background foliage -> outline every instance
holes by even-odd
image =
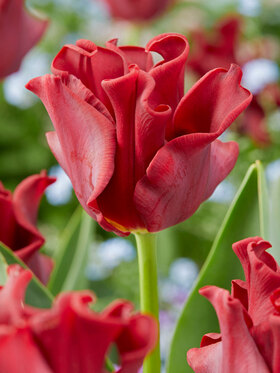
[[[26,5],[50,19],[50,26],[41,43],[26,56],[20,71],[7,78],[0,86],[0,179],[8,189],[13,189],[24,178],[43,169],[54,172],[55,160],[47,145],[44,134],[53,127],[42,104],[29,92],[23,88],[30,78],[49,72],[52,59],[64,43],[73,43],[80,38],[90,39],[101,45],[108,39],[118,37],[121,44],[132,43],[144,45],[152,37],[162,32],[179,32],[189,36],[192,30],[199,27],[212,28],[219,19],[233,13],[238,14],[244,19],[243,41],[250,43],[268,41],[273,47],[273,58],[278,67],[280,62],[279,44],[280,34],[280,7],[277,1],[247,1],[221,0],[212,2],[206,1],[176,1],[162,17],[146,24],[136,25],[128,22],[112,20],[103,4],[94,0],[27,0]],[[203,265],[231,202],[249,166],[258,158],[267,170],[269,194],[274,197],[271,208],[271,237],[276,256],[280,257],[277,221],[280,209],[280,110],[267,108],[267,119],[269,131],[273,140],[271,147],[259,148],[248,138],[230,131],[226,134],[227,138],[237,140],[240,146],[240,156],[234,171],[221,185],[213,197],[201,206],[194,216],[184,223],[160,233],[159,240],[159,266],[161,290],[162,349],[165,357],[168,344],[177,318],[198,271]],[[63,289],[92,288],[98,297],[97,308],[101,308],[112,300],[118,297],[130,299],[139,307],[139,297],[136,256],[133,239],[129,238],[130,244],[104,231],[82,213],[73,192],[66,198],[69,191],[62,180],[61,189],[53,190],[48,199],[44,198],[41,205],[38,225],[46,239],[45,252],[55,257],[57,266],[50,283],[50,289],[54,294]],[[257,180],[247,196],[255,199],[258,206]],[[256,213],[242,208],[238,214],[251,220]],[[191,85],[196,79],[186,68],[187,87]],[[77,248],[83,252],[82,260],[77,263],[75,253]],[[222,271],[216,274],[216,281],[221,284],[224,275]],[[257,166],[252,166],[250,178],[257,177]],[[230,250],[231,240],[222,243]],[[4,247],[1,252],[9,263]],[[213,321],[213,329],[207,331],[215,331],[217,321]],[[58,272],[63,259],[64,268]],[[235,240],[243,238],[234,235]],[[192,39],[190,43],[192,54]]]

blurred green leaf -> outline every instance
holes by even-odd
[[[39,280],[34,274],[27,288],[25,299],[26,303],[35,307],[42,308],[47,308],[51,307],[52,302],[53,298],[48,290]],[[8,265],[13,264],[17,264],[26,269],[29,268],[16,256],[15,256],[13,252],[2,243],[0,243],[0,252],[3,257]]]
[[[170,265],[175,258],[176,258],[176,254],[177,254],[174,248],[176,240],[176,234],[177,234],[176,230],[171,228],[165,229],[162,231],[158,233],[158,236],[157,241],[158,239],[157,247],[158,253],[157,255],[158,259],[158,263],[159,273],[164,275],[167,276]]]
[[[86,214],[80,206],[79,206],[74,213],[64,231],[62,237],[60,246],[56,252],[54,259],[56,264],[51,276],[51,278],[48,286],[51,292],[55,295],[64,290],[75,290],[82,289],[85,281],[84,270],[88,254],[88,249],[91,241],[94,222],[94,220]]]
[[[0,286],[2,286],[6,283],[7,275],[7,271],[6,273],[7,267],[7,263],[3,255],[1,253],[0,256]]]
[[[232,243],[248,237],[264,234],[267,239],[267,225],[265,221],[268,211],[266,193],[266,186],[261,163],[257,162],[250,167],[227,213],[209,254],[201,271],[197,281],[186,303],[178,322],[172,342],[168,364],[167,373],[183,373],[192,372],[186,361],[186,353],[190,348],[199,346],[202,337],[205,333],[218,331],[219,327],[216,315],[210,303],[204,298],[198,294],[198,290],[205,285],[214,285],[229,289],[231,284],[231,279],[243,278],[243,272],[240,264],[232,249]]]
[[[51,292],[56,295],[61,291],[62,287],[72,263],[74,254],[77,247],[79,233],[81,220],[82,210],[81,206],[78,207],[70,219],[63,232],[61,238],[59,248],[55,251],[54,258],[55,266],[52,272],[48,287]]]
[[[278,263],[280,260],[280,233],[279,229],[280,215],[280,177],[270,182],[270,204],[271,202],[270,211],[270,241],[273,247],[269,250]]]
[[[265,239],[269,240],[270,236],[270,220],[268,190],[264,171],[263,167],[260,161],[256,161],[255,166],[256,164],[258,179],[258,198],[259,208],[260,230],[260,235]]]
[[[105,361],[106,369],[110,372],[114,372],[115,370],[113,363],[112,363],[108,357],[107,356]]]

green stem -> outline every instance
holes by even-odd
[[[141,312],[146,313],[154,316],[158,322],[159,315],[158,292],[157,266],[156,243],[156,236],[153,234],[145,234],[135,233],[136,242],[138,251],[140,293]],[[160,373],[161,367],[160,356],[159,341],[156,347],[151,354],[147,356],[144,362],[144,366],[143,373]]]

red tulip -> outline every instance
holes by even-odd
[[[0,371],[10,373],[33,373],[37,372],[44,373],[52,373],[47,364],[44,360],[35,342],[30,329],[28,325],[28,321],[33,314],[40,311],[24,305],[24,299],[26,288],[32,277],[31,271],[23,270],[19,265],[12,265],[8,267],[8,277],[5,286],[0,288]]]
[[[23,0],[0,0],[0,49],[2,52],[0,62],[0,80],[19,69],[22,59],[31,48],[38,43],[46,29],[48,22],[45,20],[40,20],[32,15],[25,9]]]
[[[232,63],[238,64],[239,62],[236,51],[241,29],[241,20],[237,17],[231,16],[217,23],[214,28],[214,38],[209,41],[209,35],[205,31],[199,30],[192,32],[193,44],[193,49],[188,63],[189,68],[201,76],[205,74],[211,69],[219,67],[229,68]]]
[[[214,286],[207,286],[199,290],[201,294],[210,300],[216,311],[219,320],[221,333],[219,334],[214,333],[206,334],[202,339],[200,348],[194,348],[188,351],[187,358],[190,365],[195,373],[256,373],[278,373],[280,369],[280,356],[279,352],[280,340],[280,267],[271,255],[265,251],[272,245],[258,237],[244,239],[234,244],[233,248],[243,267],[246,281],[232,280],[231,296],[228,291]]]
[[[245,111],[242,117],[239,122],[238,127],[238,131],[242,134],[248,135],[254,142],[260,146],[265,146],[271,143],[270,137],[266,125],[266,121],[265,119],[266,115],[264,110],[261,104],[260,104],[258,95],[254,95],[251,103],[249,107]]]
[[[280,89],[278,83],[273,83],[266,86],[258,93],[253,96],[253,100],[249,106],[244,112],[243,116],[239,119],[238,128],[239,132],[247,135],[259,146],[266,146],[271,144],[271,139],[267,128],[266,119],[266,115],[265,106],[269,106],[273,110],[280,106]]]
[[[56,179],[47,177],[45,171],[38,175],[34,175],[27,178],[18,185],[13,195],[10,191],[4,189],[3,185],[0,182],[0,213],[1,217],[0,234],[0,240],[7,246],[14,251],[16,255],[28,265],[41,280],[42,282],[46,283],[52,268],[52,261],[43,254],[39,254],[38,250],[43,246],[45,240],[36,227],[36,219],[40,200],[47,186],[53,183]]]
[[[180,222],[191,216],[203,201],[209,197],[234,166],[238,155],[238,146],[235,142],[222,143],[218,138],[251,101],[251,94],[240,85],[241,72],[238,66],[233,65],[229,70],[217,69],[210,71],[184,96],[184,73],[189,44],[183,35],[176,34],[164,34],[152,39],[145,49],[138,47],[117,47],[115,41],[108,42],[107,48],[98,47],[88,40],[79,40],[76,45],[65,45],[54,60],[52,66],[53,74],[33,79],[26,87],[41,97],[56,130],[47,134],[48,142],[54,154],[72,181],[77,197],[85,209],[104,229],[114,231],[118,234],[127,234],[132,231],[158,231]],[[162,55],[163,61],[153,65],[151,51]]]
[[[132,305],[125,301],[116,301],[101,313],[92,312],[88,305],[94,298],[90,292],[86,291],[67,293],[62,294],[55,300],[52,308],[46,310],[33,308],[24,304],[25,289],[32,276],[30,272],[16,266],[9,266],[9,274],[7,282],[0,292],[0,372],[10,373],[105,373],[105,356],[111,344],[115,343],[118,348],[120,357],[118,373],[138,373],[146,354],[154,348],[158,334],[156,321],[149,316],[138,314],[132,314]]]
[[[106,2],[113,17],[128,20],[144,21],[155,17],[161,14],[167,7],[171,2],[171,0],[111,0],[102,0]]]
[[[252,54],[248,56],[248,51],[245,55],[240,53],[241,45],[239,41],[242,29],[242,23],[239,17],[231,16],[217,23],[214,29],[214,38],[210,39],[208,33],[200,30],[193,32],[193,50],[190,57],[189,64],[190,69],[200,77],[209,70],[218,67],[229,68],[230,64],[234,63],[242,65],[252,59],[261,56],[257,54],[254,58]],[[271,86],[265,87],[262,91],[255,95],[251,105],[245,110],[244,114],[238,122],[237,129],[239,133],[248,135],[258,146],[268,146],[271,142],[266,123],[264,106],[261,99],[262,92],[268,89],[278,91],[276,95],[270,97],[271,102],[279,106],[279,89],[276,84]]]

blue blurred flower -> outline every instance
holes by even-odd
[[[173,313],[169,311],[163,310],[161,310],[159,315],[160,329],[160,342],[161,358],[163,363],[165,362],[168,357],[169,349],[174,331],[175,324],[176,318],[175,318]]]
[[[120,238],[113,238],[108,240],[101,243],[98,248],[97,254],[101,261],[105,263],[107,267],[111,268],[115,268],[122,262],[128,262],[134,259],[136,255],[135,250],[132,244],[128,240]]]
[[[112,270],[118,266],[123,262],[130,262],[135,258],[136,254],[134,246],[126,239],[118,238],[113,238],[108,240],[107,240],[96,246],[93,246],[90,255],[89,262],[86,269],[86,275],[89,279],[93,281],[97,281],[102,280],[108,277],[112,274]]]
[[[37,76],[42,75],[49,72],[49,67],[51,58],[48,54],[43,52],[37,48],[36,48],[29,52],[23,60],[19,71],[8,76],[4,81],[3,87],[4,89],[4,95],[7,102],[13,105],[23,109],[31,107],[34,103],[38,100],[37,97],[25,88],[25,84],[31,79]]]
[[[243,74],[242,85],[248,89],[254,94],[256,94],[265,88],[265,86],[271,83],[278,81],[279,77],[279,68],[276,62],[268,59],[260,58],[259,59],[255,59],[248,62],[243,66]]]
[[[260,0],[239,0],[238,3],[238,11],[242,14],[246,16],[251,16],[253,17],[259,15],[261,11],[261,4]]]
[[[85,272],[85,276],[91,281],[100,281],[105,279],[109,277],[111,273],[111,271],[101,263],[95,263],[94,261],[90,260],[90,261],[86,267]]]
[[[225,180],[219,184],[212,195],[209,199],[209,201],[220,203],[229,203],[232,201],[235,194],[235,188],[233,184],[226,180]]]
[[[159,284],[160,295],[160,299],[163,305],[163,308],[160,312],[159,318],[161,330],[160,339],[160,344],[162,360],[162,364],[166,361],[172,337],[174,333],[174,329],[181,309],[187,298],[195,280],[198,274],[198,267],[193,260],[186,258],[177,258],[170,266],[169,276],[161,280]]]
[[[178,258],[171,264],[168,278],[165,278],[160,281],[160,297],[162,301],[171,305],[175,308],[181,307],[186,300],[190,290],[198,274],[198,268],[195,262],[187,258]]]
[[[190,259],[186,258],[177,258],[171,265],[169,273],[169,276],[171,280],[172,281],[180,286],[189,290],[192,287],[193,283],[197,276],[198,272],[198,268],[195,262]]]
[[[57,178],[56,182],[49,187],[47,189],[45,193],[47,198],[48,202],[53,205],[62,205],[67,203],[71,199],[72,193],[72,185],[70,180],[62,168],[58,165],[51,167],[51,168],[49,172],[49,176],[53,176]]]
[[[266,170],[266,174],[268,181],[272,182],[275,181],[280,178],[280,159],[279,159],[272,162],[267,166]]]

